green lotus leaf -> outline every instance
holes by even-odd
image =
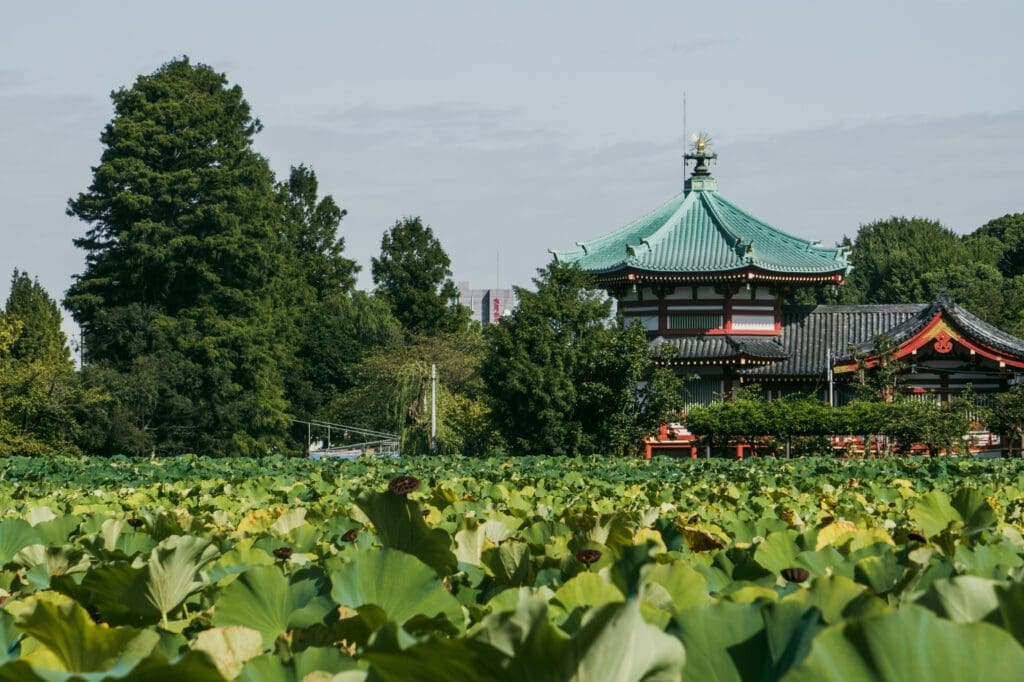
[[[876,594],[884,594],[893,589],[905,570],[899,563],[894,552],[886,550],[880,553],[862,558],[855,565],[855,577],[857,582],[868,585]]]
[[[706,581],[703,575],[681,561],[675,561],[671,563],[650,566],[644,573],[644,582],[660,584],[670,596],[675,613],[688,609],[701,606],[708,602],[709,598]]]
[[[396,550],[375,548],[349,553],[350,563],[331,573],[331,597],[338,604],[353,609],[366,605],[373,605],[382,609],[388,619],[402,625],[418,615],[430,618],[443,614],[460,631],[466,627],[461,605],[448,591],[432,569],[414,556]]]
[[[488,616],[474,631],[471,638],[476,642],[485,643],[507,658],[502,664],[505,676],[500,679],[549,681],[574,679],[612,682],[619,680],[678,680],[685,657],[682,645],[675,639],[643,620],[638,601],[605,604],[588,612],[578,632],[571,639],[553,626],[547,616],[547,606],[541,599],[524,599],[517,610]]]
[[[601,576],[595,573],[581,573],[571,579],[555,591],[554,601],[567,615],[579,608],[587,609],[609,603],[626,601],[624,595],[615,585],[608,582]]]
[[[529,547],[526,543],[518,542],[508,542],[499,546],[488,549],[483,552],[481,558],[481,564],[500,586],[515,587],[527,585],[532,583],[531,558]]]
[[[147,553],[152,550],[156,543],[148,533],[134,530],[123,517],[118,519],[107,519],[103,522],[99,531],[94,534],[83,539],[82,544],[88,548],[93,554],[100,555],[106,554],[110,558],[130,559],[141,553]]]
[[[356,504],[373,526],[381,543],[385,547],[405,552],[414,556],[433,568],[440,577],[450,575],[456,571],[458,562],[452,550],[452,538],[444,529],[428,527],[423,518],[422,509],[418,502],[406,496],[385,492],[368,492],[359,497]]]
[[[675,623],[687,654],[682,680],[711,680],[722,682],[760,679],[770,668],[770,653],[760,606],[752,604],[739,604],[728,602],[721,602],[713,605],[685,610],[675,616]]]
[[[777,575],[784,569],[795,565],[797,556],[801,550],[796,543],[797,533],[791,530],[771,532],[762,542],[758,544],[754,554],[754,559],[760,566]]]
[[[7,611],[0,610],[0,663],[3,663],[15,656],[21,634],[15,626],[15,618]]]
[[[147,589],[147,597],[152,605],[160,612],[162,620],[166,623],[168,615],[173,611],[189,596],[203,586],[205,582],[198,573],[200,569],[220,554],[209,538],[173,535],[162,541],[151,552],[148,564]]]
[[[49,546],[41,544],[33,544],[22,549],[13,559],[13,563],[27,569],[26,576],[30,582],[40,589],[45,589],[49,586],[51,577],[86,571],[90,563],[81,549],[71,545]]]
[[[995,591],[999,606],[1002,626],[1022,644],[1024,644],[1024,583],[1012,583],[1008,585],[995,585]]]
[[[982,531],[995,526],[998,522],[997,514],[982,491],[974,487],[966,487],[955,490],[950,501],[951,505],[958,513],[964,522],[964,535],[976,535]]]
[[[12,560],[18,552],[27,546],[40,543],[42,539],[38,531],[26,521],[19,519],[4,519],[0,524],[0,565],[6,564]]]
[[[275,559],[271,554],[264,550],[254,546],[255,542],[252,538],[247,538],[240,541],[230,550],[224,553],[208,566],[205,571],[210,582],[215,583],[225,584],[239,574],[255,566],[271,566],[275,564]]]
[[[208,655],[200,651],[188,651],[169,660],[161,651],[155,651],[133,668],[129,674],[116,678],[120,682],[223,682],[224,678]],[[103,682],[114,682],[110,677],[105,677]]]
[[[957,546],[954,555],[956,563],[962,565],[968,573],[983,577],[998,579],[1006,579],[1014,569],[1024,565],[1024,559],[1005,543],[987,545],[976,545],[972,548],[962,544]]]
[[[823,576],[814,580],[809,589],[798,590],[786,596],[783,602],[793,602],[817,608],[821,614],[824,622],[828,624],[836,622],[842,618],[844,611],[851,603],[866,594],[866,588],[850,579],[843,576]]]
[[[820,611],[815,607],[795,602],[784,601],[764,606],[762,612],[771,663],[770,679],[778,679],[788,670],[806,657],[811,648],[813,638],[823,627]]]
[[[267,654],[255,657],[246,662],[237,679],[240,682],[303,682],[309,675],[319,672],[332,674],[324,677],[324,679],[333,679],[332,675],[344,671],[356,671],[365,676],[357,667],[355,660],[333,647],[312,647],[299,652],[286,662],[274,654]]]
[[[977,680],[1016,680],[1024,666],[1024,648],[1006,632],[986,623],[960,624],[941,619],[926,609],[909,605],[897,611],[877,617],[851,620],[828,627],[815,638],[809,655],[784,678],[785,682],[902,682],[910,680],[942,680],[946,682],[973,682]]]
[[[916,603],[931,609],[939,615],[958,623],[966,623],[986,620],[990,616],[994,616],[999,607],[999,601],[995,589],[1000,583],[990,579],[967,575],[933,581],[927,593]]]
[[[68,542],[69,537],[81,525],[82,517],[71,514],[63,514],[49,519],[32,523],[44,543],[52,545],[62,545]]]
[[[106,627],[94,623],[84,608],[64,596],[53,593],[41,593],[36,597],[31,598],[26,610],[19,615],[16,625],[27,637],[22,643],[21,660],[41,669],[70,672],[99,672],[117,668],[126,672],[153,650],[159,639],[157,632],[126,627]]]
[[[106,565],[94,567],[87,572],[80,586],[87,596],[89,604],[95,607],[107,622],[114,625],[127,625],[142,626],[159,622],[161,614],[148,597],[147,590],[148,570],[143,567],[134,567],[124,563],[112,563]]]
[[[287,579],[276,566],[259,566],[248,569],[218,595],[214,603],[213,622],[215,626],[242,625],[255,629],[262,635],[264,648],[271,649],[277,637],[295,628],[307,627],[323,621],[334,605],[327,597],[318,576],[306,570]]]
[[[921,529],[926,536],[930,538],[937,535],[948,528],[952,523],[963,521],[963,516],[950,504],[950,496],[940,490],[934,490],[922,496],[918,502],[909,512],[909,516]]]

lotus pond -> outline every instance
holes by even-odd
[[[1024,463],[1020,460],[904,459],[860,461],[824,459],[784,460],[442,459],[328,462],[289,459],[237,460],[186,457],[149,462],[129,459],[7,459],[0,463],[0,680],[438,680],[888,680],[1016,680],[1024,666]]]

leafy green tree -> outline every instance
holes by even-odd
[[[896,393],[898,377],[904,368],[904,363],[894,355],[897,349],[891,337],[883,333],[875,336],[871,350],[866,353],[862,352],[855,346],[850,346],[850,351],[857,365],[857,369],[852,381],[854,394],[858,400],[869,401],[887,401],[892,399]],[[874,358],[875,364],[869,367],[868,362],[869,358]]]
[[[88,190],[69,201],[68,212],[91,226],[75,244],[86,252],[86,266],[66,294],[65,305],[83,327],[86,363],[114,371],[133,387],[149,383],[139,366],[164,368],[159,387],[149,391],[157,402],[149,417],[134,413],[131,422],[155,437],[149,439],[159,451],[195,450],[208,453],[264,453],[281,448],[289,419],[282,374],[292,354],[295,334],[293,302],[303,298],[295,289],[296,259],[289,229],[282,229],[282,205],[267,161],[252,149],[253,137],[261,128],[238,86],[229,86],[224,75],[184,58],[169,62],[150,75],[139,77],[132,87],[113,91],[114,117],[101,134],[103,151]],[[131,414],[137,406],[120,402],[120,408]]]
[[[9,296],[6,303],[5,310],[8,319],[19,321],[21,325],[20,333],[10,350],[12,358],[23,361],[39,360],[48,363],[71,363],[70,352],[65,335],[61,327],[62,317],[58,306],[39,283],[24,272],[20,272],[16,269],[12,276]]]
[[[297,368],[289,377],[289,394],[298,413],[310,417],[327,420],[332,418],[330,404],[345,392],[353,389],[361,378],[360,366],[366,357],[384,348],[391,348],[402,340],[401,326],[392,314],[390,306],[379,297],[363,292],[357,291],[350,294],[327,298],[312,305],[305,320],[297,353]],[[361,416],[355,418],[360,425],[373,426],[368,422],[360,421]]]
[[[955,301],[988,322],[1013,333],[1024,333],[1024,320],[1021,313],[1024,309],[1024,276],[1004,277],[994,265],[981,262],[954,265],[924,274],[921,279],[922,288],[929,300],[944,291]]]
[[[1008,214],[990,221],[963,239],[971,251],[975,258],[996,265],[1005,276],[1010,277],[1024,275],[1024,213]]]
[[[539,271],[535,292],[517,288],[519,308],[489,331],[488,353],[482,372],[493,408],[495,421],[513,453],[570,455],[635,451],[639,446],[639,432],[655,429],[672,399],[648,394],[653,390],[675,395],[677,411],[682,408],[678,383],[667,382],[648,347],[644,330],[638,325],[623,329],[611,320],[611,301],[595,290],[589,277],[577,268],[554,263]]]
[[[79,451],[76,444],[80,436],[79,422],[81,414],[105,400],[100,392],[85,390],[73,366],[64,334],[60,327],[61,315],[56,303],[37,281],[32,280],[27,274],[15,271],[9,296],[0,323],[0,454],[73,454]]]
[[[842,290],[843,300],[848,303],[917,303],[929,298],[922,281],[924,274],[967,262],[970,256],[960,238],[953,232],[936,221],[919,218],[895,217],[860,227],[850,255],[852,269]]]
[[[992,411],[993,423],[991,427],[1009,436],[1011,440],[1008,445],[1008,453],[1013,456],[1013,439],[1015,438],[1021,446],[1022,451],[1024,451],[1024,384],[1018,383],[1005,392],[997,395]]]
[[[353,367],[353,386],[331,403],[329,413],[334,420],[400,434],[402,454],[425,454],[431,451],[430,435],[430,367],[436,364],[438,372],[438,452],[444,454],[483,455],[492,453],[501,447],[501,440],[491,421],[491,413],[485,398],[481,370],[485,355],[485,345],[479,329],[470,328],[457,333],[413,336],[397,335],[390,342],[366,353],[362,361]]]
[[[296,347],[293,365],[286,375],[287,394],[293,411],[304,418],[325,418],[327,405],[339,394],[352,386],[351,372],[366,350],[389,341],[399,328],[388,305],[378,298],[354,291],[355,276],[359,269],[358,264],[344,256],[344,239],[337,234],[345,213],[330,195],[320,197],[318,180],[313,169],[300,165],[291,169],[288,180],[278,186],[290,243],[294,246],[297,267],[296,282],[306,284],[292,292],[296,297],[286,305],[294,316]]]
[[[442,332],[455,332],[465,327],[469,318],[469,311],[457,303],[458,291],[451,279],[450,260],[430,227],[424,225],[419,217],[409,217],[397,222],[382,238],[380,258],[372,258],[372,276],[379,295],[389,302],[396,317],[408,332],[431,334]]]
[[[354,261],[343,256],[345,240],[337,234],[341,221],[348,213],[339,207],[331,195],[318,197],[319,183],[314,170],[304,165],[291,168],[288,180],[280,185],[281,200],[285,207],[285,218],[292,234],[292,242],[298,252],[299,266],[308,284],[313,290],[318,301],[332,299],[339,295],[352,292],[359,267]]]

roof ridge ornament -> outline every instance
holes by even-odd
[[[717,162],[717,152],[708,152],[711,142],[711,138],[706,132],[695,133],[691,138],[690,151],[684,154],[684,165],[693,160],[695,164],[691,177],[685,181],[685,191],[696,190],[708,190],[712,191],[716,189],[716,184],[710,172],[710,162]]]

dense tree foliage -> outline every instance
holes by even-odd
[[[355,285],[355,277],[359,269],[358,264],[344,256],[344,238],[338,236],[338,229],[347,212],[339,207],[332,196],[319,197],[319,181],[314,171],[305,165],[291,168],[288,180],[280,186],[281,200],[285,207],[285,224],[290,236],[289,243],[296,249],[300,268],[308,285],[314,293],[317,301],[331,300],[342,294],[350,293]]]
[[[1024,214],[1014,214],[993,220],[964,237],[960,237],[936,221],[917,218],[892,218],[862,226],[850,245],[852,270],[837,300],[829,300],[825,289],[813,295],[803,292],[793,302],[846,303],[926,303],[944,291],[957,302],[989,322],[1018,334],[1024,334],[1024,220]]]
[[[111,415],[125,417],[107,436],[104,450],[266,453],[283,447],[289,416],[283,373],[288,364],[304,293],[296,289],[300,262],[315,280],[349,282],[352,271],[338,275],[309,256],[316,244],[335,245],[321,234],[337,215],[331,205],[314,204],[315,181],[301,170],[294,172],[286,191],[277,188],[266,160],[252,149],[253,136],[262,128],[239,89],[211,68],[181,58],[111,94],[116,115],[102,133],[103,152],[89,188],[69,202],[68,212],[91,225],[85,236],[74,243],[86,251],[86,266],[67,293],[65,303],[83,329],[90,378],[109,390],[117,404]],[[303,258],[296,258],[293,214],[304,218],[312,247],[299,250]],[[281,194],[292,198],[283,211]]]
[[[516,289],[520,307],[492,330],[483,374],[493,405],[495,421],[513,453],[587,454],[631,451],[639,446],[639,433],[655,428],[669,410],[677,412],[682,408],[678,383],[669,369],[658,369],[647,344],[646,333],[637,325],[625,329],[611,320],[611,301],[593,289],[591,279],[578,269],[554,263],[539,271],[535,291]]]
[[[77,452],[82,435],[80,426],[82,415],[105,402],[101,392],[85,390],[74,368],[65,336],[61,328],[61,315],[56,303],[41,286],[26,273],[14,271],[10,293],[0,320],[0,454],[52,454]]]
[[[385,233],[382,239],[380,258],[372,258],[372,275],[378,294],[390,304],[396,317],[407,330],[414,333],[456,332],[468,323],[468,311],[458,304],[458,291],[451,279],[450,260],[430,227],[424,225],[419,217],[410,217],[399,221]]]
[[[351,423],[399,434],[403,454],[424,454],[432,451],[430,440],[430,374],[432,364],[438,368],[438,439],[436,451],[441,454],[486,455],[500,448],[501,440],[492,423],[490,410],[485,398],[481,369],[485,354],[484,340],[478,328],[469,328],[460,332],[427,336],[393,335],[389,342],[367,352],[362,362],[355,366],[352,387],[334,400],[330,406],[331,413]]]
[[[841,407],[833,407],[813,396],[792,395],[776,401],[763,401],[751,391],[731,401],[692,409],[686,418],[690,432],[707,438],[710,444],[721,448],[737,442],[759,451],[780,454],[787,451],[795,439],[842,434],[859,434],[865,436],[865,446],[869,449],[882,442],[882,451],[907,453],[914,444],[924,445],[932,455],[940,450],[960,454],[964,453],[963,437],[971,428],[972,407],[966,400],[942,404],[927,400],[899,396],[891,402],[858,400]],[[813,439],[810,452],[819,454],[831,447],[827,440]]]
[[[847,285],[844,292],[847,303],[888,303],[921,302],[929,296],[922,285],[922,274],[967,262],[966,253],[959,237],[936,221],[917,218],[910,219],[895,217],[860,227],[850,255],[852,270],[847,279]]]
[[[640,326],[624,328],[611,318],[611,304],[581,271],[555,264],[539,271],[535,291],[519,289],[520,308],[493,328],[470,325],[452,278],[450,259],[433,231],[416,216],[397,221],[382,237],[380,256],[372,259],[373,294],[354,290],[359,266],[345,255],[339,231],[347,212],[322,189],[313,169],[299,164],[280,182],[252,144],[261,127],[239,88],[210,67],[177,59],[111,94],[115,115],[101,133],[102,152],[88,188],[68,201],[68,213],[89,225],[75,244],[85,252],[85,263],[63,300],[83,330],[83,368],[75,371],[55,301],[27,274],[15,271],[0,323],[0,454],[67,452],[162,454],[189,452],[253,455],[301,450],[288,431],[293,418],[313,418],[400,433],[404,453],[625,453],[635,450],[642,436],[679,417],[683,401],[670,355],[655,357]],[[870,223],[845,240],[853,267],[845,287],[800,287],[788,296],[789,303],[924,303],[944,291],[966,308],[1010,332],[1024,335],[1024,213],[998,217],[962,238],[933,219],[895,217]],[[899,367],[878,338],[881,367],[855,373],[856,408],[835,411],[805,397],[766,403],[749,391],[738,391],[730,404],[693,411],[693,429],[717,438],[753,441],[768,432],[787,442],[847,429],[945,448],[963,429],[963,409],[892,399]],[[1020,386],[997,399],[991,423],[1024,435]],[[430,366],[439,367],[439,436],[435,445],[429,437]]]

